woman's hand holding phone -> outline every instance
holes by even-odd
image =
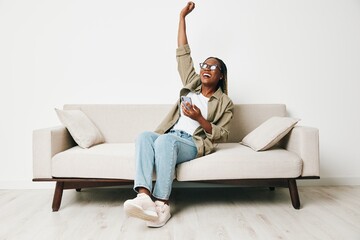
[[[186,116],[196,121],[199,121],[201,117],[202,119],[201,111],[197,106],[192,104],[191,98],[189,97],[182,96],[181,98],[181,102],[182,110],[185,116]]]
[[[191,107],[192,109],[192,101],[190,97],[182,96],[181,97],[181,102],[183,106],[186,106],[184,107],[188,110],[190,110]]]

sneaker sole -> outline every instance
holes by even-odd
[[[127,215],[132,217],[139,218],[146,221],[156,221],[158,218],[157,214],[155,212],[148,210],[144,210],[140,207],[136,205],[129,203],[124,203],[124,209]]]
[[[147,222],[147,226],[151,228],[159,228],[165,225],[171,217],[170,213],[169,215],[164,222],[157,224],[154,223],[150,221]]]

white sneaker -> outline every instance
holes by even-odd
[[[158,217],[158,219],[154,221],[147,221],[147,226],[150,227],[160,227],[164,226],[171,216],[170,211],[170,206],[161,201],[155,201],[156,206],[156,210]]]
[[[148,195],[144,193],[139,193],[136,198],[125,201],[124,206],[125,213],[129,216],[142,219],[146,221],[155,221],[159,218],[156,212],[156,205]]]

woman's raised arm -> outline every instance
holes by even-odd
[[[183,45],[188,44],[188,42],[186,32],[186,23],[185,19],[188,14],[195,8],[195,3],[191,2],[188,2],[186,6],[184,7],[180,13],[179,27],[178,30],[178,47]]]

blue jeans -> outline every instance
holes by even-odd
[[[136,173],[134,185],[134,189],[137,193],[140,186],[149,190],[155,198],[163,200],[168,200],[171,192],[175,171],[175,168],[177,164],[192,160],[197,156],[197,149],[195,144],[191,135],[185,132],[177,130],[171,130],[170,132],[162,135],[152,132],[144,132],[139,135],[136,141]],[[154,168],[156,173],[156,181],[153,192],[152,189],[152,180]]]

